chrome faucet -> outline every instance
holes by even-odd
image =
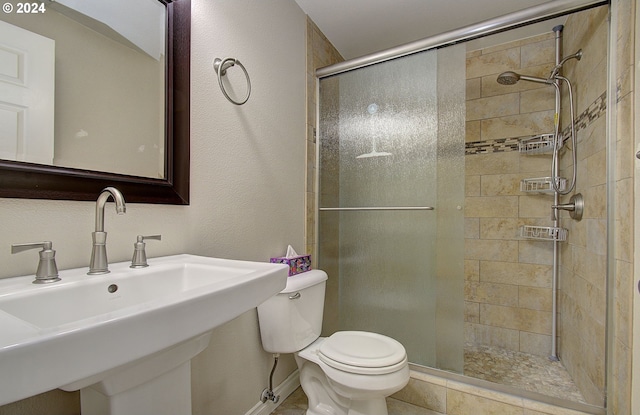
[[[121,214],[126,213],[126,207],[124,197],[120,191],[113,187],[106,187],[100,194],[96,202],[95,230],[92,234],[93,241],[93,245],[88,275],[101,274],[109,273],[106,249],[106,242],[107,234],[104,230],[104,210],[107,200],[112,197],[116,205],[116,213]]]

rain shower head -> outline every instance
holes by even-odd
[[[552,84],[554,82],[547,79],[529,76],[519,74],[511,71],[507,71],[499,75],[497,79],[497,82],[503,85],[515,85],[518,81],[522,80],[532,82],[548,84]]]

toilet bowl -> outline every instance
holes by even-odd
[[[310,403],[306,415],[388,415],[385,398],[403,388],[409,382],[409,367],[405,349],[398,341],[380,334],[361,331],[340,331],[328,337],[320,337],[325,288],[327,276],[323,271],[313,270],[289,278],[286,289],[258,307],[262,343],[265,350],[274,353],[294,353],[300,376],[300,383]]]

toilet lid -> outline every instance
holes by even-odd
[[[392,338],[375,333],[355,331],[344,331],[336,333],[324,340],[319,349],[319,358],[328,365],[334,368],[352,373],[369,374],[379,374],[390,373],[398,370],[407,364],[406,352],[402,344]]]

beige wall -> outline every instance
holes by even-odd
[[[635,122],[634,111],[634,102],[637,98],[634,88],[634,75],[637,57],[634,33],[639,29],[636,23],[637,5],[635,0],[614,0],[612,4],[613,17],[612,21],[616,23],[615,36],[611,42],[615,51],[612,62],[615,70],[612,75],[617,88],[616,99],[615,125],[611,126],[616,138],[615,168],[613,168],[615,184],[614,199],[615,212],[611,218],[615,224],[614,253],[611,263],[616,277],[608,282],[612,314],[609,320],[609,341],[608,345],[609,359],[608,399],[609,414],[618,415],[631,415],[631,383],[632,351],[640,346],[632,343],[632,320],[633,298],[636,289],[633,272],[635,261],[633,253],[635,243],[633,231],[635,219],[633,214],[634,198],[634,139],[633,134]]]
[[[554,65],[555,51],[553,35],[549,33],[532,38],[467,53],[467,107],[465,173],[466,190],[465,227],[465,341],[472,344],[499,346],[512,350],[549,356],[551,349],[551,271],[553,243],[548,241],[526,240],[519,237],[519,227],[523,225],[550,226],[550,207],[553,202],[553,195],[520,192],[521,179],[550,176],[550,155],[534,156],[521,155],[517,150],[518,138],[553,132],[554,90],[549,86],[528,82],[505,86],[495,82],[499,73],[510,70],[523,74],[542,77],[546,76]]]
[[[578,150],[578,179],[575,193],[582,193],[586,202],[582,221],[572,221],[566,212],[562,212],[563,224],[569,231],[567,242],[561,245],[559,287],[559,346],[561,359],[588,403],[601,406],[605,398],[605,361],[600,356],[605,356],[606,342],[607,218],[606,185],[607,177],[606,118],[607,68],[608,14],[606,8],[598,8],[572,15],[566,22],[563,46],[566,56],[582,48],[584,57],[578,62],[573,60],[566,63],[563,74],[573,82],[576,105]],[[571,152],[563,152],[561,165],[564,177],[572,177]],[[562,127],[566,129],[569,124],[568,97],[563,97]],[[569,202],[566,196],[562,202]]]
[[[304,248],[305,93],[306,17],[293,0],[273,0],[268,2],[212,0],[192,0],[191,133],[191,206],[165,206],[129,204],[126,216],[116,216],[110,202],[106,216],[106,229],[109,233],[109,258],[113,262],[130,260],[136,234],[162,233],[163,240],[147,247],[150,257],[185,252],[212,256],[262,261],[284,252],[288,243],[301,252]],[[272,360],[261,348],[255,311],[250,311],[215,331],[211,346],[193,361],[193,407],[196,414],[242,414],[255,405],[267,383]],[[36,254],[9,255],[10,243],[49,240],[54,242],[60,269],[88,266],[95,204],[87,202],[0,199],[0,277],[32,274],[36,265]],[[251,76],[253,91],[249,102],[241,108],[231,104],[221,95],[212,66],[213,58],[234,56],[242,61]],[[79,412],[77,398],[73,394],[70,403],[53,393],[0,407],[0,414],[71,414]],[[288,356],[282,359],[274,380],[276,386],[295,369],[295,363]]]

